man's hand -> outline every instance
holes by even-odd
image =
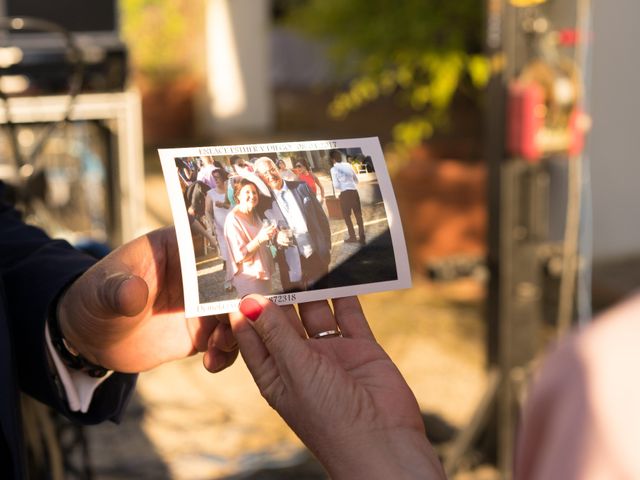
[[[276,244],[282,247],[288,247],[292,245],[293,244],[291,230],[287,228],[287,231],[283,230],[279,230],[276,235]]]
[[[239,352],[226,315],[185,319],[181,273],[175,232],[172,227],[155,231],[124,245],[97,263],[74,282],[59,301],[58,312],[61,330],[66,340],[88,360],[109,369],[129,373],[145,371],[165,362],[204,352],[204,366],[211,371],[219,371],[232,364]]]
[[[365,478],[369,479],[444,478],[442,469],[427,440],[419,408],[415,398],[399,371],[376,341],[367,323],[357,298],[352,297],[333,300],[333,312],[326,300],[299,304],[299,316],[293,306],[280,307],[257,295],[250,295],[242,300],[240,307],[243,314],[231,314],[230,319],[244,359],[262,394],[329,471],[331,478],[340,479]],[[333,335],[339,329],[344,337]]]

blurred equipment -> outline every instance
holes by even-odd
[[[60,0],[53,2],[42,0],[0,0],[0,16],[25,19],[28,23],[24,27],[3,31],[0,45],[4,50],[8,46],[20,55],[21,61],[8,66],[6,73],[23,78],[24,94],[34,95],[67,93],[67,83],[70,72],[68,43],[59,32],[66,32],[72,36],[77,49],[77,61],[82,63],[84,79],[81,86],[82,92],[107,92],[124,90],[128,75],[127,62],[127,50],[119,35],[117,12],[117,2],[113,0],[94,0],[89,2],[81,0]],[[56,28],[41,28],[45,23]]]
[[[590,121],[586,111],[587,78],[585,72],[589,70],[590,0],[487,0],[487,48],[492,71],[487,93],[486,155],[489,166],[489,229],[487,266],[489,274],[487,321],[489,385],[469,425],[455,439],[445,461],[446,472],[452,476],[472,447],[479,447],[498,465],[501,478],[511,478],[518,418],[536,360],[550,339],[563,334],[574,324],[590,317],[589,254],[581,248],[589,231],[583,220],[585,194],[588,190],[582,153]]]
[[[87,2],[76,1],[42,2],[9,0],[0,4],[6,13],[42,14],[45,18],[0,16],[0,178],[7,185],[6,195],[24,214],[26,222],[40,226],[53,237],[63,237],[94,255],[104,254],[108,244],[115,246],[132,237],[141,226],[144,196],[140,99],[137,93],[124,91],[126,72],[123,60],[114,71],[109,63],[112,41],[117,35],[112,23],[105,35],[89,33],[80,42],[71,31],[50,20],[68,20],[71,29],[101,28],[100,18],[103,1]],[[28,401],[22,407],[33,406],[33,414],[24,416],[30,468],[34,477],[92,479],[86,441],[81,427],[66,423],[48,409]],[[88,90],[110,92],[106,93],[81,93]],[[114,13],[115,6],[109,2]]]
[[[77,97],[69,121],[50,133],[38,157],[19,167],[14,162],[6,125],[0,133],[0,179],[13,186],[14,199],[27,215],[27,220],[42,227],[52,236],[63,237],[76,244],[88,238],[109,243],[112,247],[134,237],[142,227],[144,211],[144,174],[143,169],[140,100],[138,93],[129,91],[120,93],[84,94]],[[11,98],[8,103],[20,150],[28,153],[50,122],[57,122],[68,100],[65,96]],[[6,112],[0,108],[0,124],[6,124]]]
[[[521,157],[530,162],[538,162],[544,157],[552,154],[579,155],[584,147],[584,135],[590,126],[589,117],[581,110],[582,100],[581,74],[577,62],[563,51],[563,47],[574,48],[579,36],[574,28],[561,31],[550,31],[550,24],[547,18],[540,14],[533,14],[522,22],[522,31],[533,38],[529,41],[534,45],[535,53],[515,78],[509,81],[507,107],[507,149],[512,156]]]
[[[485,283],[487,278],[486,263],[484,257],[468,255],[455,255],[440,258],[430,261],[425,268],[425,274],[431,281],[438,282],[449,282],[464,278],[472,278]]]
[[[79,32],[91,35],[99,34],[118,35],[117,0],[94,0],[90,2],[83,0],[59,0],[52,2],[45,0],[1,0],[0,5],[2,9],[0,13],[6,16],[17,17],[32,17],[37,18],[55,23],[66,30],[77,33]]]
[[[105,93],[82,93],[87,73],[87,42],[83,48],[75,34],[48,20],[30,17],[0,17],[0,124],[4,126],[0,134],[4,140],[0,144],[0,177],[9,187],[9,199],[25,212],[28,221],[40,226],[53,236],[62,236],[75,243],[91,241],[107,242],[113,246],[132,237],[141,226],[144,205],[140,100],[137,93],[123,90],[124,80],[112,84],[116,91]],[[114,22],[91,23],[92,14],[85,13],[89,28],[108,28],[100,33],[84,32],[94,45],[96,39],[117,39]],[[39,2],[10,2],[3,5],[12,12],[20,8],[35,9]],[[53,12],[62,16],[59,4],[42,10],[46,14]],[[69,19],[73,28],[82,30],[82,26],[73,15]],[[43,54],[31,55],[41,47],[47,51]]]

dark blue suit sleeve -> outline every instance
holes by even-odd
[[[94,259],[76,250],[66,242],[49,238],[42,230],[23,224],[18,212],[0,201],[0,288],[4,288],[3,302],[10,333],[10,345],[18,383],[21,390],[75,420],[85,423],[95,423],[108,419],[118,419],[135,385],[136,375],[130,375],[115,373],[96,390],[88,414],[80,414],[69,411],[66,400],[61,396],[49,366],[44,335],[46,319],[60,292],[94,263]],[[2,186],[0,182],[0,198],[2,198]]]

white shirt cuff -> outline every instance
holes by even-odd
[[[114,372],[110,371],[104,376],[99,378],[91,377],[86,373],[78,370],[68,369],[59,356],[51,341],[48,324],[45,324],[45,335],[47,347],[52,358],[58,374],[66,394],[68,405],[71,411],[85,413],[87,412],[91,403],[96,388]]]

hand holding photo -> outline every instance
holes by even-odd
[[[406,249],[395,198],[378,138],[353,139],[159,150],[177,234],[182,271],[186,316],[222,313],[237,310],[239,299],[250,293],[258,293],[269,297],[279,305],[411,287],[411,283]]]

